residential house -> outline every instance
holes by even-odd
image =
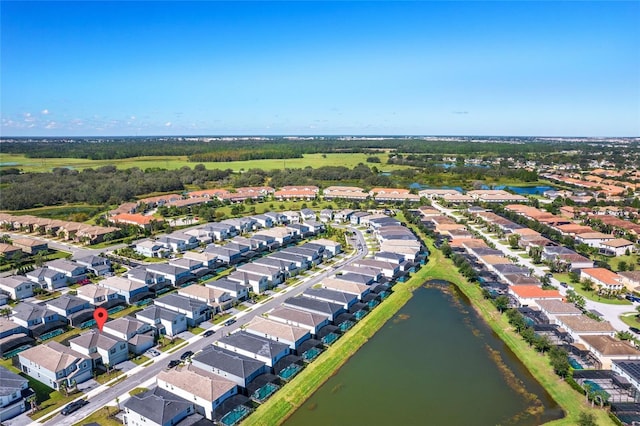
[[[205,285],[208,287],[226,292],[235,300],[239,301],[243,301],[247,299],[249,294],[249,289],[250,287],[238,281],[230,280],[226,278],[206,282]]]
[[[38,381],[55,390],[59,390],[62,383],[67,387],[71,387],[75,384],[82,383],[92,377],[92,363],[90,358],[74,350],[55,341],[51,341],[31,348],[21,352],[18,355],[21,371]]]
[[[0,258],[8,259],[12,259],[17,256],[22,256],[22,249],[16,246],[14,246],[10,244],[0,243]]]
[[[279,200],[289,200],[294,199],[307,200],[311,200],[316,198],[319,191],[319,188],[316,186],[283,186],[280,190],[273,192],[274,199]]]
[[[548,319],[554,317],[557,315],[581,315],[582,311],[578,308],[575,305],[554,299],[539,299],[534,302],[540,309],[542,313],[546,315]]]
[[[640,292],[640,271],[633,270],[635,271],[630,271],[618,272],[618,276],[619,276],[622,284],[630,291]]]
[[[582,243],[587,245],[591,247],[600,248],[601,243],[613,240],[617,237],[610,234],[606,234],[599,232],[589,232],[576,235],[575,239],[577,243]]]
[[[338,186],[329,186],[323,190],[324,199],[328,200],[339,199],[362,200],[366,200],[369,195],[363,189],[358,187]]]
[[[262,264],[258,264],[251,262],[253,263],[247,263],[237,268],[237,271],[244,272],[260,276],[265,276],[267,279],[269,287],[274,287],[284,282],[285,276],[283,272],[279,268]]]
[[[178,231],[161,237],[156,240],[156,242],[162,245],[167,249],[177,253],[181,253],[187,250],[192,249],[198,247],[199,243],[198,239],[192,235],[186,234],[183,232]]]
[[[52,329],[59,328],[67,324],[67,320],[57,312],[50,309],[46,306],[25,302],[21,302],[13,308],[13,313],[12,318],[15,323],[30,330],[30,335],[43,329],[43,333]]]
[[[294,262],[276,259],[269,256],[265,256],[254,260],[252,263],[256,265],[262,265],[277,268],[283,274],[285,278],[291,277],[297,275],[298,271],[297,265]]]
[[[77,297],[87,301],[94,306],[103,306],[110,307],[120,303],[124,300],[119,297],[117,292],[109,288],[100,286],[95,284],[88,284],[77,288]]]
[[[598,321],[586,316],[587,315],[555,315],[555,317],[550,319],[558,325],[568,331],[576,343],[583,343],[582,337],[586,335],[606,335],[613,336],[616,332],[615,328],[607,321]]]
[[[240,250],[234,249],[229,248],[225,246],[220,246],[208,245],[204,251],[206,253],[217,256],[217,263],[225,265],[232,265],[240,262],[243,258],[242,254]]]
[[[143,353],[154,346],[154,337],[155,333],[150,324],[138,320],[131,317],[122,317],[106,322],[103,327],[102,332],[118,339],[127,341],[129,352],[138,355]]]
[[[131,304],[150,296],[149,287],[146,283],[131,279],[117,276],[113,276],[99,282],[99,286],[113,291],[117,293],[119,297],[125,300],[127,304]]]
[[[334,221],[337,223],[341,223],[346,221],[350,221],[350,217],[354,212],[354,210],[348,209],[344,209],[334,213]]]
[[[326,223],[333,221],[333,210],[331,209],[321,209],[319,217],[321,222]]]
[[[611,256],[622,256],[628,253],[635,253],[635,244],[628,240],[621,238],[614,238],[614,239],[600,243],[599,253]]]
[[[136,242],[134,249],[137,253],[148,258],[163,258],[169,255],[171,251],[163,244],[153,240],[147,239]]]
[[[186,418],[195,413],[194,403],[158,387],[132,396],[123,403],[124,410],[123,423],[129,426],[172,426],[178,424]]]
[[[29,385],[28,380],[0,365],[0,422],[4,422],[26,411],[25,396],[29,394]]]
[[[246,324],[245,331],[251,334],[269,339],[289,345],[291,350],[296,350],[301,343],[311,338],[311,334],[309,329],[267,319],[263,317],[257,316]]]
[[[515,297],[519,302],[521,306],[537,306],[537,300],[553,300],[562,301],[563,297],[558,290],[550,289],[542,289],[541,287],[534,285],[518,285],[509,287],[509,293]]]
[[[264,214],[272,219],[272,222],[274,226],[279,225],[286,223],[287,218],[286,217],[283,213],[277,212],[265,212]]]
[[[103,276],[111,274],[112,271],[111,262],[108,258],[100,256],[95,256],[91,255],[75,259],[76,263],[84,267],[90,272],[97,276]]]
[[[69,343],[71,349],[92,359],[94,369],[100,365],[109,366],[113,366],[128,360],[128,346],[126,341],[110,337],[96,330],[92,330],[70,340]]]
[[[26,273],[26,277],[34,283],[44,289],[53,290],[68,286],[68,279],[66,275],[58,271],[44,267],[42,268],[38,268]]]
[[[160,223],[164,221],[151,216],[145,216],[141,214],[135,213],[120,213],[110,218],[110,221],[116,224],[128,224],[137,226],[146,230],[150,230],[154,223]]]
[[[178,291],[178,295],[197,300],[201,302],[205,303],[211,307],[214,314],[220,311],[226,310],[232,307],[235,299],[229,294],[229,292],[201,285],[194,285],[196,284],[179,289]]]
[[[624,287],[620,276],[614,272],[604,268],[586,268],[581,270],[580,275],[581,281],[591,280],[599,290],[606,291],[614,292],[621,291]]]
[[[299,272],[304,271],[310,268],[310,262],[307,257],[303,256],[299,254],[294,254],[291,252],[278,251],[280,252],[275,252],[269,255],[270,258],[279,260],[287,262],[291,262],[295,264]]]
[[[193,356],[191,360],[193,367],[221,376],[230,380],[240,386],[245,387],[254,379],[267,371],[266,364],[260,360],[245,356],[214,345],[209,345],[200,352]]]
[[[400,267],[398,264],[382,261],[371,259],[363,259],[361,260],[357,260],[351,263],[352,265],[362,267],[366,267],[379,270],[384,277],[389,278],[395,278],[400,272]]]
[[[267,276],[261,275],[240,271],[235,271],[227,276],[227,279],[231,281],[235,281],[240,283],[251,288],[254,294],[261,294],[269,288],[269,282]]]
[[[341,244],[335,241],[323,238],[313,240],[310,244],[321,245],[324,249],[323,254],[325,258],[330,258],[338,254],[342,253],[342,249]]]
[[[68,282],[75,283],[82,280],[86,278],[87,269],[86,266],[81,265],[75,262],[64,259],[58,259],[51,261],[46,264],[47,268],[48,268],[66,275]]]
[[[361,299],[369,293],[371,288],[369,285],[357,283],[352,281],[347,281],[339,279],[331,278],[326,278],[322,280],[321,284],[324,289],[326,289],[348,294],[354,295],[358,300],[363,300]]]
[[[170,310],[160,306],[152,305],[135,314],[137,319],[154,327],[160,335],[164,334],[173,337],[187,330],[187,320],[184,314]]]
[[[640,360],[640,351],[627,342],[620,340],[608,335],[585,335],[581,337],[588,350],[597,358],[600,363],[599,369],[611,370],[613,360],[619,361]]]
[[[255,215],[251,216],[252,219],[256,221],[257,226],[260,228],[269,228],[273,227],[273,219],[270,217],[264,214],[257,214],[259,215]]]
[[[341,306],[348,311],[350,307],[358,301],[358,298],[355,294],[345,293],[338,291],[325,288],[309,288],[303,292],[303,296],[313,299],[321,301],[333,303]]]
[[[183,257],[182,258],[172,259],[169,261],[169,265],[187,269],[190,271],[193,276],[199,278],[211,272],[210,268],[204,265],[202,261]]]
[[[311,334],[316,335],[319,330],[329,324],[329,315],[317,313],[283,306],[279,306],[270,311],[265,315],[269,320],[309,330]]]
[[[200,229],[208,233],[211,238],[216,241],[222,241],[237,235],[237,231],[234,226],[224,223],[208,223]]]
[[[235,353],[264,362],[268,367],[272,367],[281,359],[290,353],[290,349],[288,344],[278,342],[243,331],[240,331],[220,338],[216,343],[219,347],[223,348]]]
[[[7,277],[0,277],[0,292],[4,292],[12,299],[18,301],[33,296],[33,292],[35,284],[29,280],[21,276],[9,276]]]
[[[146,265],[147,271],[164,276],[165,280],[170,282],[174,286],[178,286],[190,280],[194,279],[194,275],[192,273],[189,269],[177,266],[172,265],[168,263],[158,263]]]
[[[212,253],[204,252],[187,251],[184,254],[182,259],[187,259],[197,261],[201,263],[203,268],[214,269],[218,266],[218,256]]]
[[[193,401],[196,411],[210,420],[214,420],[214,411],[226,400],[232,396],[239,393],[239,388],[237,383],[218,375],[202,369],[190,365],[167,371],[161,371],[157,377],[157,383],[159,387],[180,397],[187,401]]]
[[[33,255],[39,252],[48,252],[48,243],[44,241],[36,240],[28,238],[18,238],[13,240],[12,244],[20,249],[29,255]]]
[[[300,213],[296,211],[285,211],[281,213],[286,219],[284,223],[289,224],[295,224],[300,223],[301,219]]]
[[[294,297],[290,297],[285,300],[283,304],[284,306],[309,312],[329,316],[330,321],[334,321],[341,313],[345,312],[344,306],[339,304],[311,298],[304,296],[296,296]]]
[[[196,327],[202,322],[208,320],[211,316],[211,307],[205,302],[177,294],[168,294],[154,300],[154,305],[185,315],[188,327]]]
[[[57,313],[61,316],[67,318],[73,327],[83,322],[93,318],[94,308],[88,301],[73,295],[65,294],[57,298],[48,300],[46,303],[47,308]]]

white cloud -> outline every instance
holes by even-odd
[[[170,122],[166,122],[165,125],[165,127],[171,127],[172,125],[172,123]]]
[[[47,129],[53,129],[57,128],[57,123],[54,121],[49,121],[47,125],[44,127]]]
[[[135,114],[134,116],[133,114],[131,117],[130,115],[130,120],[135,120],[136,118]]]
[[[50,113],[48,109],[45,109],[41,111],[41,114],[45,115],[49,115]]]

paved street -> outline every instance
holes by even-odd
[[[214,335],[208,338],[196,336],[188,340],[188,344],[172,354],[164,353],[154,359],[154,363],[146,367],[139,366],[130,371],[127,379],[112,387],[101,386],[90,391],[86,396],[91,403],[69,416],[58,415],[45,423],[45,425],[73,424],[88,416],[94,411],[106,405],[115,405],[116,396],[121,404],[128,396],[128,392],[135,388],[152,382],[154,377],[162,370],[166,368],[170,360],[177,359],[188,350],[196,352],[227,334],[235,331],[255,317],[264,313],[280,305],[285,297],[295,296],[337,272],[344,266],[362,258],[368,253],[364,237],[360,231],[350,228],[356,232],[357,248],[358,244],[363,248],[357,250],[353,256],[347,257],[333,265],[327,266],[314,273],[298,285],[288,287],[279,293],[273,293],[273,299],[255,305],[251,308],[235,315],[237,322],[230,326],[215,326],[209,329],[217,331]]]
[[[601,314],[606,320],[610,322],[615,329],[621,331],[628,331],[629,327],[619,319],[620,315],[627,312],[631,312],[635,310],[635,306],[629,305],[615,305],[597,302],[585,298],[586,303],[585,307],[589,310],[595,310]],[[494,236],[489,234],[476,225],[469,225],[471,229],[477,232],[495,245],[497,250],[502,251],[505,255],[517,257],[520,264],[533,270],[535,275],[543,276],[550,271],[546,266],[536,265],[530,259],[521,257],[520,252],[512,250],[509,246],[501,242]],[[451,218],[458,218],[454,210],[446,208],[433,201],[432,206]],[[562,295],[566,295],[566,291],[572,288],[564,288],[556,278],[551,278],[551,284],[559,289]]]

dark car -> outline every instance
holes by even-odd
[[[565,282],[560,282],[560,285],[563,287],[568,288],[568,284]]]
[[[635,327],[631,327],[628,329],[634,333],[639,334],[640,334],[640,329],[639,329]]]
[[[231,319],[227,320],[224,324],[225,326],[229,326],[235,323],[237,321],[234,319]]]
[[[168,368],[173,368],[179,365],[181,362],[180,360],[174,359],[175,360],[171,360],[168,365]]]
[[[84,406],[85,405],[89,403],[88,401],[84,400],[79,400],[68,404],[61,410],[61,414],[66,416],[78,410]]]
[[[194,354],[192,351],[187,351],[181,355],[180,359],[184,361],[185,360],[190,357]]]
[[[203,337],[208,337],[212,336],[215,332],[214,330],[210,330],[206,331],[203,335]]]

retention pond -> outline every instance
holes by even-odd
[[[538,424],[563,417],[562,410],[505,345],[480,318],[463,295],[459,294],[455,287],[444,282],[430,281],[416,291],[410,301],[332,377],[283,424],[287,426],[344,425],[504,425],[529,426]]]

